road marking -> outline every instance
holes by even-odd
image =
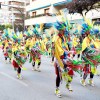
[[[25,83],[17,79],[16,79],[9,75],[3,72],[0,72],[1,74],[17,82],[27,87],[29,85]]]

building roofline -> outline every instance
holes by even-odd
[[[51,6],[51,4],[48,4],[48,5],[36,8],[28,11],[29,12],[31,12],[37,10],[44,8]]]
[[[53,4],[53,6],[57,6],[69,3],[70,1],[71,3],[71,0],[67,0],[67,1],[60,2]]]
[[[63,5],[68,3],[72,1],[73,0],[65,0],[67,1],[63,1],[51,4],[50,2],[48,5],[47,5],[39,7],[29,10],[27,11],[29,12],[37,10],[51,6],[51,5],[56,6]],[[29,6],[29,5],[28,4],[28,6]]]

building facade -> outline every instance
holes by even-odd
[[[79,14],[76,13],[73,15],[68,14],[68,10],[65,9],[67,3],[71,2],[73,0],[30,0],[30,5],[26,6],[26,10],[28,14],[27,19],[26,17],[25,24],[26,26],[38,24],[45,23],[52,23],[57,21],[57,20],[61,21],[62,19],[62,13],[61,13],[63,10],[63,16],[67,16],[68,19],[74,22],[83,22],[83,17]],[[88,12],[86,17],[89,18],[93,19],[94,18],[99,17],[100,19],[100,14],[97,13],[100,13],[100,12],[95,11],[97,10],[92,10]]]
[[[10,23],[9,15],[8,6],[1,6],[0,13],[0,24],[6,24]],[[7,4],[7,1],[6,0],[2,0],[1,2],[0,0],[1,4]],[[6,12],[6,13],[5,14],[5,12]]]
[[[10,11],[10,15],[12,20],[13,20],[15,24],[22,24],[24,19],[24,13],[25,15],[24,11],[25,12],[24,6],[25,8],[25,1],[19,0],[9,0],[8,5],[10,5],[8,10]],[[10,6],[11,6],[11,7],[10,8]]]
[[[3,20],[1,20],[1,24],[5,24],[9,23],[13,24],[11,23],[14,22],[14,24],[18,25],[20,25],[18,24],[23,25],[24,21],[25,11],[25,7],[28,2],[29,4],[29,0],[2,0],[2,4],[0,12],[1,13],[0,16],[1,14],[0,18]]]
[[[66,4],[72,1],[73,0],[30,0],[30,5],[26,6],[26,10],[29,14],[28,18],[25,20],[25,25],[27,26],[28,25],[32,25],[44,23],[51,23],[56,21],[56,17],[52,15],[55,15],[53,14],[57,15],[57,16],[60,21],[61,17],[60,19],[61,15],[60,10],[64,8],[65,8],[65,4]]]

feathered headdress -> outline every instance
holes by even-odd
[[[85,34],[86,32],[91,30],[92,27],[85,23],[81,25],[83,26],[82,27],[81,34]]]
[[[54,23],[54,27],[58,30],[64,30],[66,27],[64,23],[61,23],[57,21],[58,22]]]
[[[94,29],[94,34],[98,34],[100,32],[99,29]]]
[[[67,36],[69,32],[68,23],[66,22],[67,23],[63,22],[58,22],[58,21],[52,25],[59,31],[62,30],[64,31],[64,35],[66,35]]]
[[[38,37],[41,35],[39,31],[39,26],[37,24],[33,30],[33,33]]]

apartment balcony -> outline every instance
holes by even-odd
[[[24,5],[25,3],[26,2],[21,2],[13,1],[9,1],[9,4],[13,4],[17,5],[15,4],[20,5]]]
[[[17,8],[19,7],[24,8],[25,3],[23,2],[17,2],[17,0],[15,1],[9,1],[9,5],[12,6],[13,6]]]
[[[24,6],[18,5],[16,5],[10,4],[11,7],[17,8],[24,9]],[[10,7],[9,6],[9,8],[10,8]]]
[[[33,1],[30,5],[26,6],[26,11],[30,12],[36,10],[48,7],[52,5],[55,6],[63,5],[68,3],[72,1],[73,0],[44,0],[40,1],[36,0],[37,1]]]
[[[15,16],[15,20],[22,20],[22,18],[20,17]]]
[[[22,24],[23,22],[23,20],[21,19],[16,19],[15,22],[16,23],[20,22],[18,23]]]
[[[49,23],[53,23],[57,21],[63,22],[62,21],[62,16],[60,15],[56,16],[46,15],[40,16],[42,15],[40,15],[33,17],[29,17],[28,15],[28,17],[25,21],[25,25],[27,26],[32,25],[45,23],[48,24]],[[78,15],[71,16],[69,15],[66,17],[70,20],[71,24],[72,22],[75,23],[82,23],[83,21],[83,20],[82,16]]]
[[[47,23],[53,23],[57,21],[57,20],[61,21],[62,19],[62,17],[60,16],[55,17],[48,15],[44,15],[42,16],[38,17],[40,16],[35,17],[31,17],[31,19],[29,16],[29,18],[25,20],[25,24],[26,26],[38,24]]]
[[[26,4],[24,3],[19,3],[13,2],[9,2],[9,5],[13,5],[24,6]]]
[[[20,14],[20,11],[10,11],[10,13],[16,14]]]
[[[9,0],[9,2],[17,2],[22,3],[26,1],[24,0]]]

